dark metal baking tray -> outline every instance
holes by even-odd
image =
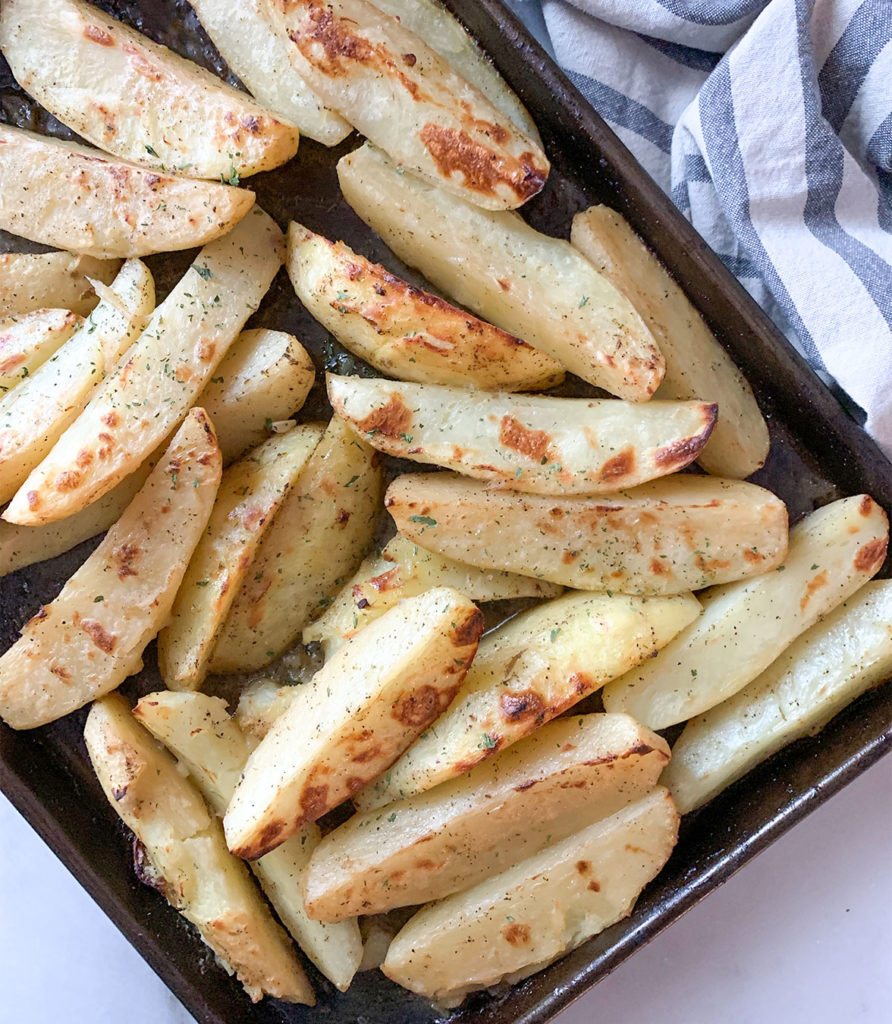
[[[837,496],[865,491],[892,510],[892,467],[511,13],[497,0],[447,0],[523,99],[539,125],[554,168],[546,190],[523,210],[532,224],[550,233],[566,237],[572,215],[592,202],[603,202],[621,211],[670,269],[751,381],[772,429],[772,455],[757,477],[787,500],[793,519]],[[131,865],[129,841],[93,778],[82,741],[83,711],[35,732],[20,734],[0,725],[0,787],[112,920],[202,1024],[297,1024],[324,1019],[342,1024],[421,1024],[438,1018],[431,1006],[394,986],[377,972],[363,973],[343,996],[311,970],[321,1007],[313,1010],[266,1001],[254,1007],[159,895],[136,881]],[[887,682],[842,711],[819,735],[788,747],[683,823],[680,842],[666,868],[644,892],[631,916],[507,993],[473,997],[452,1020],[482,1024],[543,1023],[711,891],[783,832],[871,765],[892,745],[892,686]],[[251,180],[261,203],[283,225],[293,216],[400,271],[400,265],[340,200],[333,167],[340,155],[358,144],[355,136],[332,152],[305,139],[295,163]],[[182,0],[118,0],[101,5],[200,63],[226,75],[227,70]],[[90,541],[67,555],[0,580],[0,651],[12,644],[22,623],[57,590],[92,548]],[[308,346],[320,368],[361,369],[300,307],[282,273],[253,323],[292,330]],[[4,65],[0,66],[0,109],[4,120],[64,135],[66,130],[23,96]],[[149,260],[163,295],[192,257],[178,253]],[[151,648],[143,672],[123,687],[129,697],[159,686]],[[22,248],[19,241],[0,238],[0,249]],[[309,411],[322,411],[318,390]]]

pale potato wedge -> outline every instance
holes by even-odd
[[[141,487],[167,446],[163,441],[157,450],[110,491],[80,511],[62,520],[37,526],[20,526],[0,518],[0,577],[32,564],[54,557],[107,530],[114,524]],[[275,361],[268,376],[246,378],[243,388],[237,385],[237,373],[232,376],[232,388],[210,382],[194,401],[208,412],[206,399],[213,393],[214,411],[211,417],[223,455],[224,466],[228,462],[227,453],[237,452],[251,424],[261,424],[270,407],[267,403],[270,390],[277,391],[283,402],[289,391],[288,379],[294,381],[294,367],[287,352],[281,361]],[[228,356],[216,370],[218,376],[222,374]],[[264,439],[268,432],[263,430],[257,441]],[[240,343],[237,338],[233,350]]]
[[[56,306],[82,316],[87,315],[99,301],[93,285],[94,280],[109,285],[120,267],[119,260],[102,260],[66,252],[51,252],[40,254],[12,253],[0,254],[0,316],[23,314]]]
[[[431,550],[482,567],[521,573],[582,590],[611,590],[640,594],[672,594],[765,573],[782,562],[787,550],[787,513],[783,502],[768,490],[741,481],[691,475],[676,475],[604,496],[560,498],[496,490],[454,474],[404,474],[388,487],[385,503],[400,533]]]
[[[230,231],[254,205],[254,193],[219,183],[190,180],[109,158],[86,146],[40,135],[0,124],[0,228],[31,240],[96,258],[135,257],[203,245]]]
[[[619,397],[631,401],[647,401],[663,378],[664,362],[653,336],[630,302],[568,242],[542,234],[511,212],[487,212],[410,174],[403,174],[379,151],[366,144],[338,162],[339,183],[347,202],[405,263],[420,270],[433,285],[486,320],[518,336],[559,361],[566,369]]]
[[[829,719],[858,696],[892,674],[892,579],[867,583],[826,618],[807,630],[767,669],[732,697],[688,722],[673,749],[673,759],[661,780],[671,791],[682,814],[707,802],[748,771],[793,741],[817,732]]]
[[[382,485],[380,467],[372,450],[335,417],[262,540],[249,573],[232,606],[212,655],[210,670],[215,673],[258,670],[271,661],[298,639],[307,623],[327,605],[335,591],[357,567],[371,541],[379,515]]]
[[[314,1004],[312,989],[283,930],[274,921],[242,865],[227,852],[219,822],[209,814],[201,796],[167,751],[134,719],[124,698],[115,693],[95,702],[88,715],[84,735],[90,760],[109,803],[140,843],[153,883],[176,910],[192,923],[228,973],[236,975],[254,1002],[266,994],[291,1002]]]
[[[177,424],[214,372],[232,341],[260,302],[283,260],[283,236],[273,220],[257,207],[225,237],[203,249],[179,283],[155,311],[142,334],[129,349],[127,357],[98,388],[85,409],[26,480],[3,515],[8,521],[29,525],[58,520],[78,511],[105,493],[136,468]]]
[[[294,68],[320,97],[403,168],[415,172],[446,191],[487,209],[503,210],[518,207],[542,190],[551,166],[539,144],[525,134],[476,87],[456,73],[447,61],[398,20],[364,0],[266,0],[268,15],[279,34],[289,40],[288,54]]]
[[[463,776],[414,797],[354,816],[324,838],[310,860],[305,881],[306,908],[310,916],[328,922],[436,900],[478,883],[635,800],[652,790],[669,758],[668,743],[627,716],[598,714],[557,720]]]
[[[452,66],[458,75],[475,85],[497,109],[507,116],[528,136],[541,146],[541,139],[530,114],[499,73],[492,62],[460,22],[437,0],[375,0],[375,6],[386,13],[398,18],[403,26],[420,37]]]
[[[734,695],[766,669],[801,634],[854,593],[882,567],[888,543],[888,520],[884,511],[866,494],[838,500],[808,515],[791,530],[789,550],[783,565],[761,576],[720,587],[704,596],[704,614],[652,661],[608,685],[602,693],[606,710],[627,712],[653,729],[662,729],[702,713]]]
[[[452,704],[381,777],[354,795],[354,804],[364,812],[421,793],[467,772],[497,753],[511,746],[633,666],[652,657],[701,614],[698,601],[690,595],[644,599],[630,596],[574,593],[536,607],[512,619],[482,639],[477,656]]]
[[[12,497],[77,417],[109,369],[113,369],[122,353],[142,331],[148,314],[154,306],[154,282],[148,269],[140,260],[126,261],[111,286],[96,284],[102,292],[102,300],[74,335],[31,375],[0,400],[0,504]],[[83,456],[78,452],[73,465],[81,467]]]
[[[404,380],[508,391],[544,389],[560,383],[565,375],[559,362],[520,339],[473,316],[434,295],[414,287],[351,250],[342,242],[333,242],[293,222],[288,229],[288,273],[301,303],[350,351],[383,372]]]
[[[289,419],[302,407],[315,379],[315,370],[310,356],[296,338],[284,332],[266,329],[256,329],[242,332],[234,341],[200,396],[201,403],[217,426],[225,465],[268,438],[273,425]],[[226,428],[220,427],[221,416],[226,418]]]
[[[390,540],[380,553],[368,556],[354,575],[343,587],[323,615],[305,628],[303,634],[303,643],[322,642],[327,659],[348,639],[405,597],[415,596],[433,587],[450,586],[476,602],[525,597],[553,598],[560,595],[561,587],[520,575],[476,568],[428,551],[398,534]]]
[[[250,859],[260,857],[340,803],[394,761],[452,700],[475,654],[484,623],[482,613],[466,598],[450,588],[437,588],[415,598],[409,598],[370,625],[361,635],[349,641],[300,691],[288,710],[278,719],[250,757],[223,821],[228,843],[235,854]]]
[[[82,317],[66,309],[43,308],[24,314],[11,316],[0,323],[0,398],[32,374],[54,354],[78,329],[83,323]]]
[[[716,418],[716,406],[703,403],[652,402],[642,405],[620,401],[499,394],[482,396],[466,389],[327,374],[327,390],[334,411],[375,448],[393,456],[443,467],[517,491],[549,495],[583,495],[609,493],[670,474],[690,464],[706,444]]]
[[[662,869],[677,841],[679,817],[668,791],[659,787],[645,797],[472,888],[421,909],[394,938],[381,969],[393,981],[444,1006],[457,1006],[468,993],[504,981],[513,983],[537,971],[602,930],[629,915],[641,890]]]
[[[209,72],[81,0],[4,0],[0,14],[0,46],[17,81],[44,107],[89,142],[118,158],[194,178],[221,179],[236,186],[240,178],[282,165],[297,153],[299,130]]]
[[[272,438],[225,471],[206,531],[193,554],[172,609],[170,623],[160,634],[158,644],[159,669],[166,686],[172,690],[196,690],[203,684],[213,647],[238,591],[252,566],[261,538],[319,442],[324,429],[321,424],[299,426],[283,436]]]
[[[188,561],[206,526],[220,479],[221,465],[215,434],[202,409],[191,411],[155,470],[104,540],[68,581],[54,602],[45,606],[23,627],[20,639],[0,658],[0,716],[14,729],[28,729],[51,722],[110,691],[142,667],[142,651],[166,621]]]
[[[574,216],[570,241],[631,302],[648,325],[664,357],[667,370],[656,396],[665,399],[690,400],[695,399],[718,404],[719,417],[706,449],[697,456],[700,465],[714,475],[736,478],[747,478],[765,462],[769,448],[768,428],[751,388],[724,348],[720,345],[685,294],[620,214],[604,206],[595,206]]]
[[[227,0],[190,0],[190,4],[208,35],[231,69],[259,102],[298,128],[302,134],[328,146],[337,145],[353,131],[351,125],[333,110],[327,107],[291,65],[288,54],[289,43],[276,32],[266,16],[264,0],[242,0],[236,5]]]
[[[243,732],[252,740],[257,741],[265,736],[277,718],[286,711],[297,694],[299,689],[296,685],[282,684],[273,678],[261,678],[251,683],[241,692],[234,716]]]
[[[224,814],[250,752],[250,743],[226,709],[225,700],[203,694],[162,691],[142,698],[132,713],[150,732],[170,749],[189,773],[212,809],[220,816]],[[303,832],[293,836],[275,850],[250,865],[270,901],[293,938],[324,975],[343,992],[349,985],[362,959],[362,943],[356,919],[327,924],[310,919],[305,911],[302,894],[302,881],[309,858],[321,839],[318,827],[311,825]]]

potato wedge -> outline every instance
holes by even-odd
[[[420,37],[452,66],[458,75],[478,88],[498,110],[507,116],[530,138],[541,146],[541,139],[532,118],[517,96],[509,87],[492,62],[461,23],[437,0],[375,0],[376,7],[399,20],[404,27]]]
[[[832,613],[801,635],[768,669],[733,696],[688,723],[674,746],[672,763],[661,780],[670,789],[682,814],[707,802],[762,761],[794,741],[818,731],[828,720],[856,697],[892,674],[892,580],[868,582]]]
[[[433,184],[480,207],[501,210],[519,207],[543,188],[551,166],[540,146],[497,109],[477,87],[464,79],[416,34],[366,0],[267,0],[267,13],[280,36],[288,39],[291,64],[319,97],[404,168],[415,172]]]
[[[516,337],[468,314],[433,294],[419,290],[362,257],[341,242],[334,243],[294,222],[288,227],[288,273],[301,303],[350,351],[383,372],[404,380],[508,391],[545,389],[561,382],[565,373],[559,362]]]
[[[201,394],[200,401],[218,428],[225,465],[231,462],[269,437],[271,425],[288,419],[302,407],[315,379],[315,370],[310,356],[296,338],[287,333],[265,329],[242,331],[234,341]],[[226,419],[225,429],[219,425],[222,416]]]
[[[220,816],[224,814],[250,751],[250,744],[226,709],[225,700],[201,694],[163,691],[141,698],[133,714],[154,736],[168,747],[187,770],[212,809]],[[356,919],[328,925],[309,918],[303,905],[302,881],[309,858],[321,839],[318,827],[310,824],[306,831],[295,835],[269,854],[250,865],[278,915],[294,939],[324,975],[342,991],[346,990],[362,959],[362,943]]]
[[[23,628],[20,639],[0,658],[0,716],[14,729],[28,729],[51,722],[116,688],[123,680],[141,668],[143,650],[167,619],[188,561],[206,525],[221,476],[219,450],[213,430],[202,409],[191,411],[162,459],[114,527],[50,605],[44,606]]]
[[[79,414],[109,369],[114,368],[120,356],[144,328],[146,317],[154,305],[154,282],[148,269],[140,260],[129,260],[122,267],[111,286],[99,285],[104,297],[74,335],[47,361],[0,401],[0,503],[8,502]],[[71,466],[82,465],[82,456],[79,452]]]
[[[475,654],[484,623],[482,614],[470,600],[448,588],[439,588],[406,600],[370,625],[362,635],[351,640],[300,691],[288,710],[279,718],[250,757],[223,821],[229,847],[236,855],[251,859],[260,857],[340,803],[394,761],[452,700]]]
[[[602,497],[552,497],[500,491],[453,474],[404,474],[388,487],[385,503],[401,534],[425,547],[471,564],[525,574],[584,590],[611,590],[640,594],[673,594],[764,573],[782,563],[787,551],[787,513],[783,502],[767,490],[745,482],[693,475],[677,475]]]
[[[252,565],[260,540],[321,438],[324,427],[314,424],[299,427],[280,437],[275,436],[225,471],[207,528],[192,557],[174,603],[170,624],[160,633],[158,645],[159,670],[166,686],[172,690],[195,690],[203,684],[212,650],[234,599]]]
[[[32,374],[54,354],[78,329],[84,322],[79,315],[66,309],[43,308],[23,315],[14,315],[0,323],[0,398]]]
[[[379,151],[365,145],[338,162],[339,183],[347,202],[405,263],[420,270],[433,285],[486,320],[522,338],[560,362],[566,369],[619,397],[631,401],[647,401],[663,378],[664,361],[649,330],[630,302],[568,242],[541,234],[515,215],[505,212],[486,212],[411,175],[402,173]]]
[[[8,253],[0,254],[0,316],[23,314],[56,306],[82,316],[87,315],[99,301],[92,282],[97,281],[109,285],[120,267],[119,260],[101,260],[65,252],[51,252],[42,254]]]
[[[483,639],[474,662],[451,706],[381,777],[354,795],[354,804],[364,811],[421,793],[464,773],[520,740],[630,668],[655,655],[700,614],[700,605],[692,595],[645,599],[624,595],[568,594],[515,617]]]
[[[766,669],[801,634],[854,593],[882,567],[888,543],[888,520],[884,511],[866,494],[836,501],[808,515],[791,530],[789,551],[782,566],[754,579],[727,585],[704,595],[704,614],[653,660],[607,686],[602,694],[606,710],[627,712],[653,729],[662,729],[702,713],[734,695]]]
[[[288,55],[289,43],[276,32],[266,16],[264,0],[243,0],[235,5],[227,0],[190,0],[190,4],[208,35],[231,69],[260,103],[298,128],[302,134],[328,146],[337,145],[353,131],[351,125],[333,110],[326,106],[292,66]]]
[[[768,428],[748,382],[710,331],[685,294],[620,214],[604,206],[595,206],[574,216],[570,243],[591,260],[596,269],[632,302],[651,330],[665,359],[666,372],[656,396],[663,399],[690,400],[696,399],[719,404],[719,418],[705,450],[698,455],[698,461],[710,474],[741,479],[749,476],[765,462],[769,448]]]
[[[287,710],[299,691],[298,685],[283,684],[272,678],[262,678],[251,683],[241,692],[235,714],[235,718],[245,735],[256,741],[262,739],[270,729],[277,718]]]
[[[96,391],[86,408],[24,483],[3,515],[7,520],[27,525],[59,520],[91,503],[133,471],[176,425],[211,376],[230,345],[267,290],[283,259],[282,235],[274,221],[258,208],[222,239],[203,249],[183,278],[153,314],[143,334],[132,344],[127,357]]]
[[[561,587],[519,575],[475,568],[426,550],[396,534],[381,551],[366,558],[355,575],[344,585],[333,602],[321,617],[303,630],[303,643],[323,642],[327,660],[348,639],[406,597],[415,596],[436,586],[449,586],[477,602],[524,597],[549,598],[559,596]]]
[[[179,770],[174,760],[133,717],[122,696],[112,693],[93,704],[83,734],[93,768],[111,806],[142,845],[156,887],[160,889],[170,904],[195,926],[228,973],[236,975],[254,1002],[266,994],[291,1002],[314,1004],[313,992],[284,932],[274,921],[242,865],[227,852],[219,823],[210,815],[196,788]]]
[[[80,511],[62,520],[37,526],[22,526],[0,519],[0,577],[32,564],[54,557],[107,530],[114,524],[132,500],[167,447],[163,442],[133,473],[127,476],[110,491]],[[213,392],[214,404],[213,422],[225,465],[228,461],[225,453],[237,450],[251,424],[260,424],[270,406],[266,405],[268,389],[278,390],[283,402],[294,368],[287,355],[270,367],[270,375],[245,379],[243,390],[233,377],[231,389],[211,382],[197,397],[194,404],[207,408],[206,398]],[[217,376],[223,374],[227,356],[217,369]],[[279,333],[263,331],[263,335]],[[237,338],[233,350],[240,343]]]
[[[457,1006],[468,993],[503,981],[514,982],[537,971],[602,930],[629,915],[641,890],[663,867],[676,843],[679,818],[668,791],[658,787],[651,794],[468,890],[427,906],[409,921],[392,942],[381,970],[393,981],[444,1006]]]
[[[465,389],[327,374],[327,389],[334,411],[374,447],[396,457],[436,465],[513,490],[544,495],[578,495],[608,493],[664,476],[690,464],[706,443],[716,418],[716,406],[702,403],[651,402],[643,406],[615,400],[518,396],[507,394],[481,396]]]
[[[249,573],[234,602],[212,655],[210,671],[217,673],[256,670],[266,665],[298,639],[307,623],[324,608],[335,591],[356,568],[371,541],[380,512],[381,470],[372,450],[335,417],[261,542]]]
[[[124,162],[111,160],[97,151],[81,145],[39,135],[0,124],[0,228],[31,240],[96,258],[135,257],[184,249],[206,244],[231,230],[253,207],[254,193],[226,185],[185,179]]]
[[[310,859],[305,882],[306,911],[314,918],[329,922],[439,899],[483,881],[587,825],[609,815],[653,789],[670,756],[667,742],[628,717],[597,714],[557,720],[463,776],[414,797],[354,816],[325,837]]]
[[[275,116],[244,93],[221,81],[213,74],[86,3],[75,0],[4,0],[0,17],[0,46],[17,81],[43,106],[87,141],[122,159],[194,178],[222,179],[236,185],[240,178],[282,165],[298,151],[299,129]]]

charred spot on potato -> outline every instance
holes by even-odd
[[[34,625],[38,622],[46,618],[48,614],[47,607],[43,604],[36,613],[26,622],[25,627],[26,629]]]
[[[139,558],[141,551],[139,547],[128,542],[121,545],[114,553],[114,558],[117,563],[117,574],[119,579],[123,580],[129,577],[138,575],[138,571],[134,568],[134,564]]]
[[[344,509],[338,509],[335,518],[336,524],[342,527],[348,523],[351,513]]]
[[[80,619],[77,624],[81,630],[89,636],[94,645],[105,653],[112,654],[117,643],[117,637],[106,630],[98,621],[91,619]]]
[[[511,922],[502,927],[501,932],[503,938],[512,946],[517,946],[528,945],[530,941],[530,927],[526,924]]]
[[[103,46],[113,46],[114,42],[112,37],[108,32],[96,25],[89,24],[84,27],[83,32],[84,37],[91,41]]]
[[[412,421],[412,412],[403,402],[399,394],[393,393],[385,405],[372,411],[369,415],[356,422],[357,428],[364,433],[373,434],[380,434],[387,438],[395,439],[406,433]]]
[[[373,746],[352,755],[351,759],[353,763],[363,764],[381,757],[383,751],[379,743]]]
[[[599,476],[601,481],[611,481],[631,474],[635,467],[635,459],[634,448],[625,449],[609,459],[602,465]]]
[[[369,584],[380,593],[397,587],[401,584],[399,566],[395,567],[370,579]]]
[[[532,690],[515,693],[503,693],[499,699],[499,708],[502,718],[506,721],[512,723],[526,723],[535,722],[539,725],[544,720],[545,710],[545,702],[540,694]]]
[[[544,431],[526,428],[521,422],[511,415],[505,415],[500,422],[500,430],[499,439],[502,444],[538,462],[547,457],[547,452],[552,440],[551,435]]]
[[[476,643],[482,634],[485,627],[485,617],[482,611],[475,607],[471,613],[464,620],[455,627],[452,636],[452,641],[455,646],[466,646]]]
[[[600,892],[601,888],[600,883],[593,879],[588,882],[587,889],[593,892]]]
[[[576,871],[581,875],[585,875],[591,871],[591,863],[586,860],[578,860],[575,865]]]
[[[414,728],[421,728],[430,723],[440,713],[440,693],[434,686],[426,685],[421,687],[416,691],[400,699],[394,706],[392,714],[395,719],[405,725]]]
[[[344,61],[370,63],[377,54],[377,48],[367,40],[351,31],[349,21],[335,16],[331,10],[318,3],[313,3],[307,12],[309,23],[308,30],[303,32],[294,30],[289,31],[288,36],[307,60],[330,77],[346,73]],[[287,4],[279,3],[283,10],[287,11]],[[321,49],[321,56],[313,43]]]
[[[874,504],[873,499],[868,495],[864,495],[859,503],[859,512],[862,516],[866,517],[871,514]]]
[[[329,788],[327,784],[319,786],[309,786],[305,788],[301,795],[300,803],[302,812],[301,821],[307,823],[314,821],[328,810],[328,794]]]
[[[55,489],[62,492],[74,490],[79,486],[81,479],[81,474],[73,470],[67,470],[58,474],[54,482]]]
[[[536,784],[538,780],[532,779],[524,782],[513,788],[518,792],[523,792],[531,788]]]
[[[68,684],[71,680],[71,674],[63,665],[57,664],[50,665],[49,671],[62,681],[63,683]]]
[[[859,572],[872,573],[880,567],[885,559],[887,548],[887,538],[877,538],[860,549],[855,557],[854,566]]]

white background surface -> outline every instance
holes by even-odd
[[[635,1024],[652,1018],[663,1024],[848,1024],[892,1021],[892,758],[886,759],[818,810],[558,1018],[558,1024]],[[192,1019],[9,804],[0,796],[0,1022],[10,1024],[190,1024]]]

